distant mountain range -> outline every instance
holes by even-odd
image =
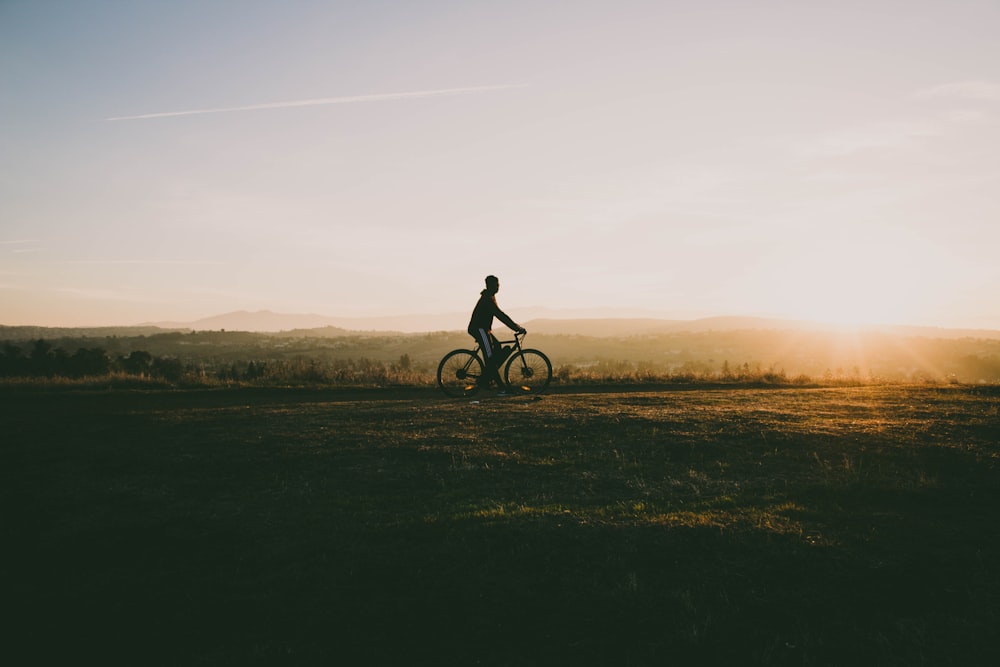
[[[781,331],[827,331],[837,328],[828,324],[808,321],[753,317],[725,316],[686,320],[673,320],[649,318],[631,319],[540,319],[529,322],[526,327],[537,333],[610,337],[658,335],[673,333],[697,333],[756,330]],[[917,336],[931,338],[983,338],[1000,339],[1000,331],[975,329],[959,329],[898,325],[861,327],[869,331],[873,330],[901,336]]]
[[[151,322],[129,327],[70,327],[0,326],[0,340],[29,340],[41,338],[125,336],[148,336],[167,331],[235,331],[320,337],[329,337],[363,333],[419,333],[464,331],[469,313],[370,317],[334,317],[311,314],[286,314],[265,311],[237,311],[188,322]],[[524,308],[517,311],[518,321],[533,333],[608,338],[673,334],[758,330],[781,331],[823,331],[832,329],[830,325],[806,321],[753,317],[714,317],[686,320],[646,316],[640,311],[621,311],[619,317],[596,317],[594,311]],[[957,329],[911,326],[869,327],[891,335],[946,339],[974,338],[981,339],[1000,339],[1000,331],[980,329]]]
[[[534,333],[611,337],[664,334],[668,333],[753,330],[793,330],[812,331],[830,329],[829,325],[806,321],[769,318],[729,316],[686,320],[651,317],[570,317],[587,311],[563,311],[536,308],[520,310],[518,314],[521,324]],[[264,311],[237,311],[189,322],[160,322],[146,323],[140,326],[176,330],[214,330],[268,332],[272,333],[327,328],[330,334],[354,332],[389,332],[412,333],[464,330],[469,313],[367,317],[334,317],[311,314],[284,314]],[[1000,338],[1000,331],[909,326],[886,326],[875,328],[897,335],[920,336],[935,338]]]
[[[333,317],[314,314],[286,314],[264,310],[260,311],[237,311],[188,322],[150,322],[140,326],[153,326],[165,329],[247,331],[272,333],[325,328],[334,328],[349,331],[377,331],[409,333],[452,330],[464,328],[463,321],[468,318],[468,314],[413,315],[365,317]]]
[[[311,314],[284,314],[265,311],[237,311],[188,322],[153,322],[140,325],[167,329],[244,331],[273,333],[324,328],[332,328],[349,331],[376,331],[414,333],[420,332],[464,330],[468,319],[468,313],[450,313],[435,315],[421,315],[366,317],[334,317]],[[787,320],[744,317],[719,317],[690,320],[669,319],[654,317],[590,317],[577,315],[586,311],[559,311],[538,308],[518,310],[518,321],[536,333],[573,334],[602,337],[655,334],[678,331],[694,332],[751,329],[784,329],[817,328],[815,324]]]

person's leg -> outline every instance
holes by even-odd
[[[490,361],[491,372],[490,376],[498,388],[502,390],[505,388],[505,384],[500,374],[500,367],[503,361],[501,357],[502,353],[502,346],[498,340],[491,332],[489,336],[491,340],[492,357]]]
[[[481,382],[486,386],[491,381],[495,382],[499,388],[503,388],[503,382],[499,374],[499,370],[496,363],[496,355],[499,348],[497,344],[497,340],[488,330],[482,329],[478,329],[476,338],[484,357],[485,364],[484,375]]]

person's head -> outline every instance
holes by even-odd
[[[486,289],[488,292],[495,293],[499,291],[499,280],[495,275],[490,275],[485,278]]]

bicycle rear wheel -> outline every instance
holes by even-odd
[[[525,393],[540,394],[548,388],[552,378],[552,368],[549,359],[540,351],[533,349],[525,349],[513,355],[506,365],[504,376],[506,384],[512,389]]]
[[[458,397],[471,396],[479,390],[479,381],[483,374],[483,364],[480,358],[469,350],[453,350],[442,359],[437,369],[437,382],[441,390],[449,397]]]

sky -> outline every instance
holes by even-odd
[[[528,308],[689,319],[722,315],[1000,329],[1000,9],[997,0],[679,1],[493,1],[0,0],[0,325],[100,326],[192,320],[241,309],[351,317],[471,311],[487,273],[501,278],[500,305],[511,315]]]

